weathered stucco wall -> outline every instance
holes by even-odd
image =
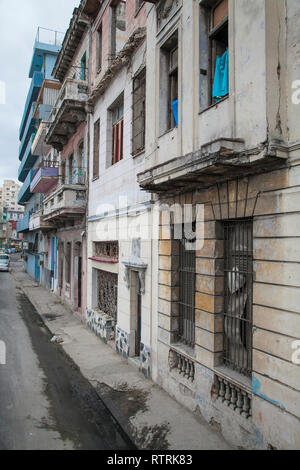
[[[158,322],[158,383],[183,404],[193,410],[197,410],[210,422],[219,423],[226,438],[236,445],[254,448],[265,448],[271,446],[282,449],[299,447],[299,393],[300,389],[299,366],[293,362],[293,343],[299,340],[300,324],[299,307],[300,289],[298,268],[299,208],[300,171],[298,166],[291,169],[275,170],[267,174],[250,177],[248,181],[239,180],[238,194],[236,194],[236,181],[229,182],[229,190],[227,194],[227,184],[220,185],[219,190],[214,186],[209,189],[182,195],[162,202],[183,204],[188,203],[198,204],[205,203],[204,247],[197,252],[196,305],[196,344],[193,352],[174,342],[173,336],[177,329],[176,303],[177,269],[176,253],[167,226],[162,226],[160,248]],[[253,217],[254,257],[253,334],[253,368],[251,390],[252,396],[252,418],[244,419],[213,396],[214,373],[220,373],[223,331],[223,258],[222,221],[235,217],[236,209],[238,216]],[[195,364],[195,380],[192,384],[170,368],[168,358],[170,349],[191,358]],[[290,173],[295,187],[285,190]],[[228,370],[227,377],[232,376]]]
[[[169,17],[161,31],[157,29],[156,12],[154,6],[148,7],[147,36],[147,135],[145,160],[147,169],[189,153],[196,152],[203,144],[223,137],[244,139],[246,150],[259,149],[263,143],[274,141],[286,148],[293,143],[286,154],[287,158],[275,167],[263,167],[247,178],[230,176],[230,181],[204,189],[189,191],[188,182],[180,195],[176,195],[176,183],[173,197],[160,194],[160,202],[205,204],[205,231],[203,248],[196,253],[196,342],[194,351],[175,341],[178,324],[178,255],[167,225],[161,225],[159,251],[158,278],[158,292],[153,291],[153,329],[157,311],[158,331],[157,354],[152,365],[155,380],[180,402],[221,429],[227,439],[235,445],[250,448],[296,449],[300,446],[299,408],[298,404],[300,388],[299,366],[294,360],[294,344],[300,338],[299,228],[299,190],[300,186],[299,151],[299,126],[300,92],[292,99],[292,82],[300,79],[299,36],[300,7],[297,1],[229,0],[229,97],[221,102],[199,112],[199,51],[202,46],[199,42],[198,2],[187,0]],[[245,384],[241,378],[233,377],[222,367],[223,335],[224,249],[222,226],[223,220],[253,218],[253,370],[251,380]],[[179,33],[179,126],[160,137],[160,108],[160,47],[178,26]],[[237,381],[252,398],[252,415],[247,419],[217,397],[215,382],[217,374]],[[170,359],[170,349],[185,358],[196,368],[194,382],[179,374]],[[160,186],[164,180],[167,188],[173,176],[171,163],[159,180],[159,168],[154,171]]]

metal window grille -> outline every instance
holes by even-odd
[[[117,309],[118,287],[118,275],[116,274],[102,271],[98,270],[98,305],[100,310],[117,320]]]
[[[184,238],[179,241],[179,333],[179,337],[182,342],[194,348],[195,340],[195,285],[196,275],[195,268],[196,262],[195,249],[191,250],[190,240]]]
[[[146,96],[146,71],[145,69],[133,80],[133,111],[132,134],[132,150],[133,154],[134,154],[144,149],[145,145],[145,110],[146,102],[145,104]]]
[[[93,256],[100,257],[108,258],[109,259],[118,260],[119,258],[119,244],[116,240],[115,242],[94,242],[93,249]]]
[[[243,220],[224,222],[225,265],[224,266],[225,275],[224,336],[224,359],[225,365],[238,372],[250,377],[252,370],[252,308],[253,286],[253,225],[252,220],[245,219]]]

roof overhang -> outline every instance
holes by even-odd
[[[68,29],[64,38],[63,44],[59,54],[56,61],[53,72],[54,77],[61,82],[63,82],[67,72],[72,62],[74,55],[79,44],[89,24],[89,20],[82,15],[81,6],[74,9],[72,18]]]

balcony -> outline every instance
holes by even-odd
[[[36,103],[34,102],[31,107],[30,113],[29,113],[26,124],[22,139],[20,143],[19,150],[19,160],[21,161],[23,157],[29,140],[32,135],[36,130],[37,120],[33,118],[33,115]]]
[[[51,223],[44,220],[44,216],[42,211],[39,211],[39,212],[32,214],[29,221],[29,231],[44,230],[49,230],[53,229],[53,225]]]
[[[86,103],[88,96],[88,88],[87,81],[71,79],[66,79],[66,80],[61,90],[54,108],[53,108],[49,119],[51,123],[50,127],[46,135],[46,143],[53,146],[56,150],[61,151],[68,142],[70,138],[76,131],[80,124],[86,120]]]
[[[32,179],[30,187],[30,191],[35,194],[40,193],[40,194],[47,193],[56,185],[58,181],[59,171],[59,163],[56,161],[44,161],[39,168],[35,173]]]
[[[34,138],[31,149],[32,153],[36,154],[37,155],[45,155],[51,150],[51,146],[48,146],[45,142],[45,138],[47,127],[45,122],[41,122]]]
[[[282,144],[271,142],[254,154],[246,150],[244,141],[240,139],[219,138],[202,146],[198,151],[182,156],[174,158],[163,163],[155,166],[137,175],[139,185],[143,189],[155,193],[176,194],[186,189],[192,190],[202,188],[231,179],[235,177],[243,177],[263,171],[272,168],[281,166],[288,155],[287,148]]]
[[[30,170],[22,187],[18,195],[18,204],[23,204],[29,201],[31,197],[31,192],[30,187],[32,179],[36,171],[37,170]]]
[[[43,73],[41,72],[36,72],[38,71],[34,72],[33,76],[25,104],[23,117],[21,122],[19,135],[19,139],[22,140],[25,131],[30,111],[31,113],[33,103],[35,102],[38,96],[43,80]]]
[[[53,55],[54,62],[57,55],[60,51],[64,36],[64,33],[57,31],[39,27],[37,33],[34,47],[34,51],[30,68],[29,76],[32,77],[35,71],[41,71],[44,64],[45,55]],[[51,78],[47,75],[49,75],[50,71],[46,66],[46,73],[45,78]]]
[[[24,182],[28,174],[37,160],[38,159],[38,155],[33,155],[32,152],[32,145],[36,134],[32,134],[32,135],[28,142],[20,167],[19,166],[18,177],[19,181]]]
[[[86,210],[86,187],[85,183],[86,179],[85,171],[77,168],[72,170],[72,175],[66,178],[54,192],[44,200],[44,221],[56,221],[61,218],[65,221],[67,219],[74,219],[82,216]]]
[[[18,221],[17,226],[17,232],[20,233],[29,231],[29,226],[31,214],[30,212],[25,215],[24,216],[23,218]]]

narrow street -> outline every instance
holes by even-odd
[[[121,450],[132,449],[131,444],[126,440],[94,390],[78,369],[62,351],[59,345],[51,343],[51,334],[43,324],[34,308],[25,295],[15,287],[11,274],[2,272],[0,276],[0,340],[5,342],[7,350],[7,366],[0,366],[0,449],[13,450],[35,450],[39,449],[60,450],[82,449],[87,450]],[[14,255],[11,266],[19,262]]]

